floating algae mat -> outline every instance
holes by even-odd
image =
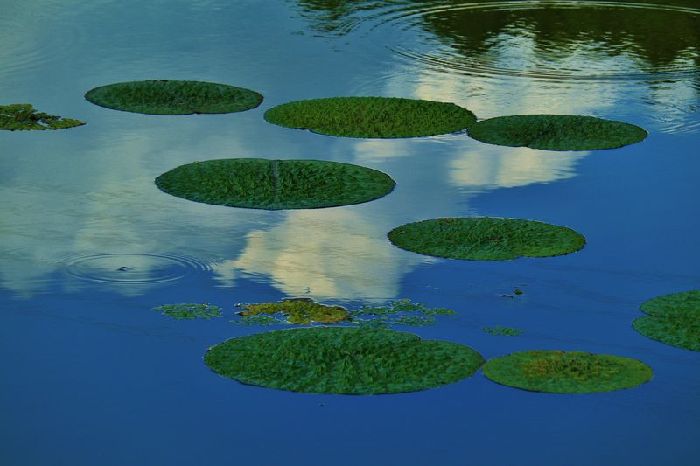
[[[394,229],[388,233],[389,240],[396,246],[417,253],[446,258],[469,260],[511,260],[522,256],[531,257],[542,257],[562,255],[577,251],[585,246],[585,238],[573,230],[566,227],[552,225],[532,220],[479,217],[470,218],[447,218],[431,219],[403,225]]]
[[[457,313],[454,310],[445,308],[430,308],[420,303],[413,302],[409,299],[399,299],[401,300],[391,301],[383,305],[377,306],[364,306],[357,310],[351,312],[352,321],[361,325],[378,326],[400,325],[413,326],[425,326],[434,324],[437,316],[453,315]]]
[[[451,342],[424,340],[413,334],[384,329],[336,327],[315,327],[275,331],[231,339],[210,348],[204,358],[206,364],[218,374],[248,384],[298,392],[352,394],[369,394],[413,392],[455,382],[473,374],[484,362],[480,354],[469,347]]]
[[[468,128],[469,136],[482,142],[505,146],[526,147],[534,149],[566,151],[608,149],[617,148],[642,141],[648,135],[644,129],[628,123],[601,119],[589,116],[567,115],[513,115],[493,118],[481,121]]]
[[[165,80],[146,80],[140,81],[123,82],[94,88],[84,95],[87,100],[99,106],[112,109],[136,113],[159,115],[218,114],[239,112],[254,108],[260,105],[264,97],[258,93],[248,89],[222,84],[197,81]]]
[[[645,364],[635,359],[609,355],[574,351],[570,352],[560,351],[524,351],[489,360],[483,368],[484,374],[495,383],[531,391],[554,393],[582,393],[605,392],[634,387],[650,380],[653,374],[652,369]]]
[[[19,130],[47,130],[66,129],[84,125],[84,122],[74,119],[65,118],[55,115],[51,115],[37,111],[31,104],[12,104],[8,105],[0,105],[0,130],[8,130],[12,131]]]
[[[309,298],[293,298],[274,303],[267,303],[243,304],[244,310],[238,313],[246,318],[257,316],[273,316],[280,313],[284,315],[288,323],[297,324],[308,324],[313,322],[320,323],[334,323],[348,320],[350,316],[349,312],[344,308],[340,306],[329,306],[318,303]]]
[[[641,305],[641,310],[648,315],[636,319],[632,325],[638,332],[647,337],[670,345],[694,351],[700,351],[700,289],[660,296],[649,300]]]
[[[493,336],[519,336],[524,332],[520,329],[511,327],[499,326],[493,326],[491,327],[483,327],[482,330],[486,333]]]
[[[164,315],[180,320],[203,319],[209,319],[222,316],[221,309],[220,307],[214,305],[203,303],[180,303],[176,304],[164,304],[153,309],[160,312]]]
[[[270,210],[316,208],[363,203],[384,196],[393,190],[395,183],[389,176],[379,171],[351,164],[312,160],[276,160],[240,158],[213,160],[182,165],[159,176],[155,181],[159,189],[172,195],[201,203]]]
[[[325,135],[365,138],[395,138],[440,135],[463,130],[476,122],[476,118],[470,111],[451,103],[443,102],[381,97],[336,97],[290,102],[270,109],[264,115],[265,121],[289,128],[306,129]]]

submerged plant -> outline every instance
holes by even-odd
[[[476,122],[476,118],[470,111],[451,103],[443,102],[381,97],[334,97],[285,103],[269,110],[264,115],[265,120],[271,123],[290,128],[307,129],[317,133],[328,135],[365,138],[394,138],[439,135],[463,130]]]
[[[532,391],[554,393],[583,393],[604,392],[634,387],[650,380],[653,374],[652,368],[635,359],[610,355],[573,351],[524,351],[489,360],[483,368],[484,374],[493,381],[500,384]]]
[[[180,303],[176,304],[164,304],[153,309],[160,312],[164,315],[180,320],[203,319],[209,319],[222,316],[221,308],[215,305],[199,303]]]
[[[19,130],[48,130],[65,129],[80,126],[86,123],[75,119],[64,118],[56,115],[51,115],[37,111],[31,104],[11,104],[9,105],[0,105],[0,130],[8,130],[12,131]]]
[[[288,323],[297,324],[322,323],[335,323],[345,321],[349,319],[350,315],[346,309],[340,306],[329,306],[318,303],[309,298],[293,298],[271,303],[262,303],[246,304],[242,305],[243,309],[239,314],[245,318],[249,318],[255,316],[274,316],[278,314],[282,314]]]
[[[159,176],[155,181],[158,188],[174,196],[208,204],[272,210],[317,208],[364,203],[385,196],[394,189],[395,183],[389,176],[382,172],[353,164],[313,160],[273,160],[248,158],[213,160],[182,165]]]
[[[644,336],[674,346],[694,351],[700,351],[700,289],[660,296],[649,300],[643,303],[640,308],[647,315],[636,319],[633,323],[633,327]]]
[[[481,121],[468,128],[468,135],[482,142],[505,146],[528,147],[533,149],[566,151],[608,149],[616,148],[642,141],[648,136],[645,130],[632,124],[579,115],[513,115],[493,118]]]
[[[412,392],[452,383],[471,375],[484,363],[481,355],[469,347],[451,342],[424,340],[413,334],[383,329],[336,327],[315,327],[309,328],[275,331],[231,339],[209,348],[203,360],[216,373],[246,384],[299,392],[315,393],[368,394]]]
[[[500,326],[493,326],[491,327],[483,327],[483,331],[488,334],[495,336],[518,336],[524,332],[520,329],[510,327]]]
[[[363,325],[387,326],[392,325],[422,326],[431,325],[436,322],[435,316],[442,315],[451,315],[456,314],[454,310],[443,308],[430,308],[420,303],[413,302],[408,299],[401,299],[396,301],[392,301],[380,306],[364,306],[357,310],[351,312],[353,322]]]
[[[117,83],[94,88],[84,95],[87,100],[99,106],[112,109],[143,114],[164,115],[216,114],[239,112],[259,106],[263,99],[262,95],[249,89],[222,84],[198,81],[166,80],[143,80]]]
[[[530,220],[480,217],[470,218],[443,218],[426,220],[403,225],[390,231],[387,236],[393,244],[403,249],[422,254],[446,258],[469,260],[508,260],[520,257],[543,257],[561,255],[574,252],[584,247],[585,239],[582,235],[569,228]]]

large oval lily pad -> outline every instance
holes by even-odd
[[[395,183],[389,176],[379,171],[352,164],[312,160],[276,160],[240,158],[213,160],[182,165],[159,176],[155,181],[159,189],[172,195],[203,203],[270,210],[316,208],[363,203],[384,196],[393,190]]]
[[[277,331],[230,339],[209,349],[204,358],[206,364],[218,374],[248,384],[297,392],[355,394],[374,394],[418,391],[455,382],[471,375],[484,363],[481,355],[469,347],[451,342],[424,340],[413,334],[383,329],[336,327],[316,327]]]
[[[481,121],[468,128],[468,135],[481,142],[512,147],[526,147],[534,149],[568,151],[608,149],[617,148],[642,141],[646,138],[648,132],[637,126],[623,122],[607,120],[589,116],[571,115],[516,115],[497,117]]]
[[[475,123],[476,118],[470,111],[452,103],[444,102],[382,97],[335,97],[328,98],[289,102],[270,109],[264,115],[265,120],[271,123],[290,128],[307,129],[320,134],[362,138],[395,138],[438,135],[460,131]]]
[[[87,100],[99,106],[112,109],[142,114],[163,115],[217,114],[239,112],[257,107],[264,100],[261,94],[248,89],[222,84],[198,81],[168,80],[143,80],[117,83],[94,88],[84,95]]]
[[[0,130],[8,130],[12,131],[19,130],[51,130],[72,128],[86,124],[80,120],[65,118],[55,115],[51,115],[37,111],[31,104],[11,104],[9,105],[0,105]]]
[[[582,235],[569,228],[530,220],[480,217],[470,218],[445,218],[431,219],[402,225],[390,231],[387,236],[393,244],[403,249],[422,254],[446,258],[469,260],[511,260],[522,256],[531,257],[542,257],[562,255],[574,252],[584,247],[585,239]]]
[[[670,345],[694,351],[700,351],[700,289],[660,296],[649,300],[641,305],[641,310],[648,315],[635,319],[633,326],[638,332],[647,337]]]
[[[634,387],[646,382],[652,378],[653,372],[650,367],[638,360],[619,356],[573,351],[524,351],[489,360],[483,368],[484,374],[495,383],[531,391],[554,393],[582,393],[605,392]]]

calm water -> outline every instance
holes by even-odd
[[[700,354],[646,340],[630,327],[641,302],[656,295],[700,287],[699,199],[700,143],[700,2],[695,0],[615,1],[264,1],[0,0],[0,103],[31,102],[42,111],[84,119],[88,126],[57,132],[0,132],[0,354],[0,464],[9,466],[246,464],[253,465],[692,465],[700,453]],[[656,370],[653,381],[636,389],[593,395],[558,395],[530,393],[493,384],[480,373],[462,382],[419,393],[379,396],[306,395],[246,386],[213,375],[201,361],[205,349],[225,339],[262,330],[229,324],[235,302],[257,302],[301,295],[352,306],[404,297],[459,312],[434,326],[409,331],[471,345],[488,358],[526,349],[586,350],[640,358]],[[335,138],[268,125],[261,117],[266,109],[285,101],[338,95],[379,95],[452,101],[485,118],[506,114],[575,113],[629,121],[650,130],[645,142],[613,151],[549,152],[484,145],[459,134],[406,140],[366,140]],[[363,205],[306,211],[268,212],[203,205],[165,195],[152,184],[156,176],[184,162],[229,157],[309,158],[353,162],[388,172],[398,184],[388,197]],[[575,228],[589,240],[582,252],[562,257],[489,263],[432,259],[396,249],[384,238],[387,231],[402,223],[439,216],[485,215],[530,218]],[[229,83],[261,91],[266,100],[254,111],[222,116],[156,117],[105,110],[87,103],[81,96],[93,86],[138,79],[195,79]],[[172,321],[150,309],[169,302],[210,302],[223,306],[228,318],[209,321]],[[526,331],[520,338],[491,337],[480,330],[487,325],[515,326]],[[516,299],[503,297],[517,286],[526,293]]]

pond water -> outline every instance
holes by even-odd
[[[65,131],[0,132],[0,413],[0,465],[203,465],[207,464],[302,465],[621,465],[695,465],[700,449],[700,354],[645,339],[630,327],[641,302],[653,296],[700,287],[699,196],[700,146],[700,5],[696,0],[574,1],[424,1],[224,0],[116,1],[0,0],[0,104],[30,102],[39,110],[87,121],[87,126]],[[201,361],[207,348],[226,339],[266,329],[229,324],[236,302],[261,302],[303,295],[328,303],[356,306],[401,298],[458,311],[433,326],[402,330],[470,345],[488,358],[526,349],[583,350],[639,358],[655,369],[654,380],[635,389],[591,395],[543,395],[496,385],[479,373],[458,383],[417,393],[375,396],[310,395],[246,386],[213,374]],[[552,113],[585,114],[638,124],[650,132],[645,142],[610,151],[551,152],[485,145],[462,134],[395,140],[335,138],[271,125],[262,120],[264,110],[287,101],[338,95],[380,95],[456,102],[483,118],[514,114]],[[154,187],[153,178],[183,163],[227,157],[302,158],[350,162],[385,171],[398,182],[393,194],[366,204],[325,209],[269,212],[200,204],[167,195]],[[529,218],[576,229],[588,238],[585,249],[567,256],[499,262],[475,262],[435,259],[399,249],[387,242],[386,233],[397,225],[427,218],[467,215]],[[156,117],[108,110],[87,103],[82,95],[94,86],[139,79],[197,79],[251,88],[266,96],[261,107],[239,114]],[[226,319],[175,321],[150,310],[162,303],[209,302],[223,307]],[[525,332],[516,338],[487,335],[483,326],[515,326]]]

